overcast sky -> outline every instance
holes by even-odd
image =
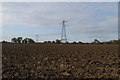
[[[3,2],[118,2],[120,0],[0,0]]]
[[[68,41],[75,41],[90,42],[94,40],[95,39],[97,39],[101,41],[107,41],[115,39],[119,38],[118,37],[118,3],[116,2],[65,2],[60,3],[60,2],[35,2],[20,2],[18,3],[12,2],[8,3],[3,3],[2,6],[2,22],[3,40],[7,40],[10,41],[12,37],[16,37],[21,36],[24,38],[26,37],[30,37],[34,39],[36,39],[36,36],[38,33],[39,37],[39,41],[52,40],[61,39],[61,26],[62,20],[67,20],[67,24],[66,22],[67,28],[67,35]]]

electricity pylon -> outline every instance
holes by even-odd
[[[38,41],[38,35],[36,35],[36,44]]]
[[[62,30],[61,37],[61,41],[62,43],[66,43],[67,42],[66,29],[66,24],[64,24],[68,21],[63,20],[62,25]]]

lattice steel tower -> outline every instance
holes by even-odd
[[[66,43],[67,42],[66,29],[66,24],[64,24],[68,21],[63,20],[62,25],[62,30],[61,37],[61,41],[62,43]]]

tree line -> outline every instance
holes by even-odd
[[[76,42],[69,42],[63,43],[66,44],[120,44],[120,39],[118,40],[113,40],[105,42],[101,42],[97,39],[94,39],[93,42],[89,43],[84,43],[80,41]],[[36,42],[31,38],[25,38],[23,39],[22,37],[18,37],[16,38],[12,38],[10,43],[39,43],[41,42]],[[57,39],[54,41],[45,41],[41,43],[48,44],[61,44],[62,43],[63,44],[61,41],[62,40]],[[9,43],[7,41],[3,41],[2,43]]]
[[[35,41],[33,39],[29,38],[22,39],[24,38],[20,37],[17,37],[19,38],[12,38],[11,41],[13,43],[35,43]]]

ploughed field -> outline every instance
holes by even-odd
[[[89,45],[69,44],[62,44],[64,45],[56,44],[3,44],[2,51],[2,77],[5,78],[48,78],[118,78],[119,76],[119,74],[118,69],[119,71],[118,65],[119,67],[118,60],[119,62],[118,56],[119,50],[118,52],[119,46],[117,45]]]

